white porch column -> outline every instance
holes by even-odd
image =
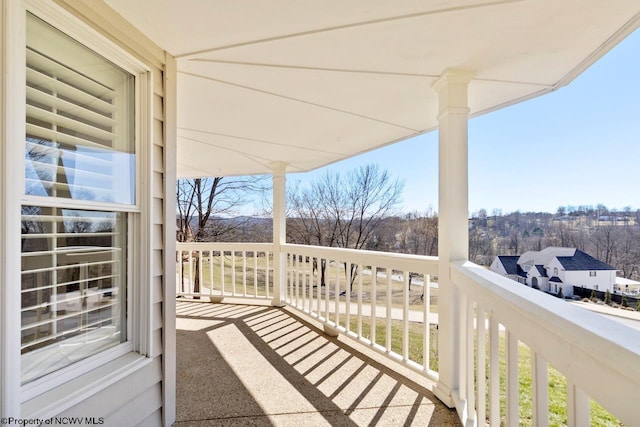
[[[282,290],[284,287],[286,276],[286,260],[281,248],[286,242],[286,163],[282,162],[275,162],[271,165],[273,172],[273,259],[274,263],[273,286],[273,295],[272,306],[283,306],[283,299]]]
[[[439,263],[438,275],[439,333],[439,381],[434,391],[437,397],[450,407],[454,406],[454,397],[459,389],[461,355],[459,345],[459,298],[450,278],[450,266],[452,261],[468,260],[468,122],[469,114],[467,88],[474,74],[467,71],[455,70],[447,70],[434,82],[433,87],[439,94],[439,207],[438,211],[439,229],[438,251]]]

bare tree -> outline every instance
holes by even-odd
[[[617,249],[619,232],[616,226],[602,226],[597,228],[593,235],[593,237],[596,249],[596,257],[608,264],[612,264],[615,253]]]
[[[425,212],[414,212],[407,215],[400,236],[404,237],[404,250],[409,253],[421,255],[426,255],[433,256],[437,255],[438,239],[438,217],[431,207]]]
[[[178,242],[195,241],[218,241],[232,237],[235,231],[244,224],[240,218],[229,222],[228,217],[234,217],[240,214],[240,209],[251,199],[251,195],[265,190],[264,177],[244,177],[238,178],[216,177],[177,180],[176,186],[177,208],[177,238]],[[195,262],[194,292],[199,292],[200,288],[199,279],[199,262]]]
[[[338,173],[328,173],[307,187],[296,187],[289,194],[289,207],[288,236],[291,242],[357,249],[363,249],[369,243],[382,222],[394,213],[400,202],[403,185],[401,181],[392,179],[388,172],[380,169],[377,165],[370,164],[359,167],[343,176]],[[358,272],[356,265],[344,266],[351,271],[351,286]],[[324,270],[327,265],[321,265],[321,284],[324,285]]]
[[[635,229],[626,229],[618,235],[619,246],[614,264],[620,269],[623,277],[627,278],[631,278],[640,272],[640,230]]]
[[[241,208],[247,204],[254,194],[265,190],[264,177],[242,177],[238,178],[216,177],[178,180],[176,185],[178,230],[177,241],[219,241],[231,237],[236,229],[241,225],[243,221],[225,221],[220,219],[234,217],[241,215]]]

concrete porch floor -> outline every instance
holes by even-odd
[[[403,368],[391,370],[382,356],[344,337],[332,338],[323,333],[317,322],[299,317],[291,310],[267,306],[203,303],[178,300],[177,305],[177,419],[175,426],[342,426],[399,426],[404,425],[455,426],[460,425],[455,411],[447,408],[428,390],[429,381]]]

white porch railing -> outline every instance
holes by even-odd
[[[431,355],[437,351],[437,313],[432,313],[431,295],[432,275],[437,274],[437,258],[411,255],[287,244],[283,248],[286,254],[287,266],[287,283],[284,302],[323,322],[328,333],[342,333],[365,344],[412,369],[424,374],[435,381],[438,377]]]
[[[438,258],[285,244],[282,248],[286,277],[280,288],[284,303],[322,322],[328,333],[340,333],[366,344],[390,358],[434,380],[438,380],[438,359],[452,360],[455,371],[453,402],[464,425],[523,425],[544,426],[565,423],[572,426],[592,425],[590,403],[592,398],[626,425],[640,425],[640,413],[634,405],[640,385],[640,332],[556,298],[523,286],[471,263],[451,265],[451,276],[458,298],[457,329],[453,329],[458,350],[456,354],[438,354],[438,291],[436,281]],[[274,246],[270,244],[178,243],[178,295],[218,298],[231,296],[271,300],[273,294]],[[557,375],[566,381],[566,390],[562,388],[566,417],[550,406],[551,390],[558,390]]]
[[[271,299],[273,292],[273,244],[266,243],[178,243],[176,256],[177,266],[176,272],[177,276],[177,295],[207,298],[214,300],[223,298],[224,296],[256,298],[261,299]]]
[[[628,426],[640,425],[640,415],[636,406],[640,383],[640,332],[617,322],[541,292],[521,285],[472,263],[460,263],[452,266],[452,280],[459,291],[459,370],[460,386],[454,399],[461,418],[467,425],[482,424],[489,419],[491,427],[505,424],[511,426],[521,425],[522,416],[531,417],[531,426],[544,426],[564,424],[562,420],[550,421],[550,391],[559,384],[550,385],[551,370],[560,372],[566,380],[566,423],[570,426],[604,425],[602,421],[591,420],[590,406],[591,398]],[[519,380],[519,375],[530,375],[530,386],[526,387]],[[530,405],[530,414],[521,414],[520,409]],[[522,367],[522,362],[530,358],[530,366]],[[530,396],[530,402],[523,402],[523,396]],[[506,366],[501,372],[501,363]]]

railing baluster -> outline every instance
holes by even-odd
[[[532,372],[531,377],[532,381],[531,385],[532,403],[533,408],[532,415],[532,421],[534,426],[541,427],[545,427],[549,426],[549,419],[548,412],[549,408],[548,397],[548,369],[547,362],[537,353],[532,350],[531,355]]]
[[[403,273],[403,327],[403,343],[402,352],[403,360],[405,361],[409,360],[409,285],[410,273],[406,269]]]
[[[362,292],[363,294],[363,267],[360,263],[357,267],[359,269],[358,286],[357,302],[358,306],[357,323],[357,335],[359,338],[362,337],[362,320],[363,312],[362,314],[363,297]]]
[[[247,274],[246,251],[242,251],[242,275],[243,293],[243,297],[247,297]]]
[[[385,344],[387,352],[391,352],[392,323],[391,325],[392,317],[392,269],[387,267],[386,269],[387,279],[386,317],[386,323]]]
[[[209,295],[211,296],[213,295],[214,283],[214,279],[213,281],[214,276],[213,259],[213,251],[211,250],[210,249],[208,258],[209,266],[209,270],[210,290]]]
[[[325,321],[329,321],[329,301],[330,303],[329,288],[330,284],[328,268],[329,268],[328,263],[328,259],[323,258],[322,260],[324,267],[323,272],[324,270],[325,286]]]
[[[339,264],[338,260],[334,260],[335,280],[335,301],[334,305],[335,315],[335,323],[336,327],[340,325],[339,319],[340,307],[340,303],[339,299],[340,295],[340,283]]]
[[[289,285],[291,292],[291,298],[290,303],[294,306],[296,306],[295,289],[295,255],[292,253],[289,258],[289,281],[290,279]]]
[[[568,427],[575,427],[588,426],[591,424],[590,415],[590,401],[589,396],[571,381],[567,378],[567,421]]]
[[[221,287],[221,296],[224,297],[225,291],[225,265],[224,250],[220,250],[220,267]]]
[[[269,251],[265,251],[264,255],[266,259],[265,274],[265,286],[266,298],[270,298],[269,286],[270,282],[269,278],[270,276],[270,260],[273,255],[273,252]],[[278,283],[276,285],[276,280],[280,280],[275,278],[274,278],[274,286],[279,286],[282,284]]]
[[[294,257],[293,262],[294,273],[295,291],[295,305],[296,307],[300,307],[300,271],[299,267],[300,263],[298,254],[297,253]]]
[[[307,265],[306,256],[303,256],[302,260],[302,296],[303,308],[305,312],[310,312],[310,306],[307,305],[308,302],[307,297]]]
[[[377,266],[372,265],[372,280],[371,303],[371,311],[370,315],[371,319],[370,334],[370,339],[372,344],[376,344],[376,336],[377,314],[376,312],[377,308]]]
[[[516,336],[508,330],[506,333],[506,384],[506,413],[505,417],[508,426],[517,426],[519,423],[519,391],[518,368],[518,340]]]
[[[491,427],[500,427],[500,359],[499,342],[499,324],[492,314],[490,317],[490,346],[489,350],[490,376],[489,388],[490,392],[490,396],[489,400],[490,406],[490,423]]]
[[[236,271],[235,264],[236,252],[232,250],[230,253],[231,259],[231,274],[232,296],[236,296]]]
[[[299,290],[300,298],[299,302],[300,308],[304,310],[305,306],[305,288],[304,265],[304,258],[300,255],[298,255],[297,266],[298,273],[299,279]]]
[[[183,251],[181,250],[179,251],[178,252],[178,277],[180,285],[179,290],[180,288],[180,292],[184,293],[185,292],[184,281],[184,274],[183,255]]]
[[[193,252],[189,250],[189,293],[192,294],[194,293],[195,283],[194,285],[193,270]]]
[[[466,372],[467,398],[467,420],[470,421],[475,420],[475,386],[474,363],[474,315],[474,302],[468,298],[466,306],[467,311],[466,338],[466,355],[467,353],[466,361],[467,365],[465,368]]]
[[[424,329],[423,337],[423,367],[425,372],[428,372],[430,368],[430,342],[431,328],[429,320],[430,306],[430,275],[424,274],[423,277],[423,331]]]
[[[321,313],[321,291],[320,278],[319,273],[316,278],[318,270],[318,258],[312,256],[311,261],[311,271],[310,276],[312,279],[312,283],[311,288],[313,291],[313,286],[316,286],[315,311],[317,316],[320,317]]]
[[[289,253],[287,256],[287,275],[286,273],[287,281],[287,286],[286,286],[288,298],[288,302],[292,304],[294,303],[293,282],[292,270],[293,254]]]
[[[254,266],[253,270],[254,278],[254,297],[258,297],[258,253],[259,252],[255,251],[253,252],[254,256]],[[265,258],[267,254],[265,252]]]
[[[458,304],[459,322],[457,326],[459,330],[458,337],[459,361],[458,366],[458,373],[460,380],[459,395],[459,399],[463,401],[467,400],[467,377],[466,372],[468,364],[468,357],[467,336],[468,332],[467,327],[468,322],[467,321],[468,315],[467,304],[468,298],[467,294],[463,293],[459,296]]]
[[[477,315],[476,320],[477,342],[477,371],[476,375],[477,387],[477,404],[476,408],[477,414],[477,425],[484,425],[486,421],[486,337],[486,318],[484,309],[478,305],[476,305]]]
[[[352,279],[352,264],[344,262],[345,270],[345,328],[347,331],[351,331],[350,324],[350,318],[351,306],[350,299]]]
[[[204,283],[203,278],[203,266],[202,255],[202,251],[198,251],[198,274],[199,290],[199,294],[202,294],[203,292]]]

